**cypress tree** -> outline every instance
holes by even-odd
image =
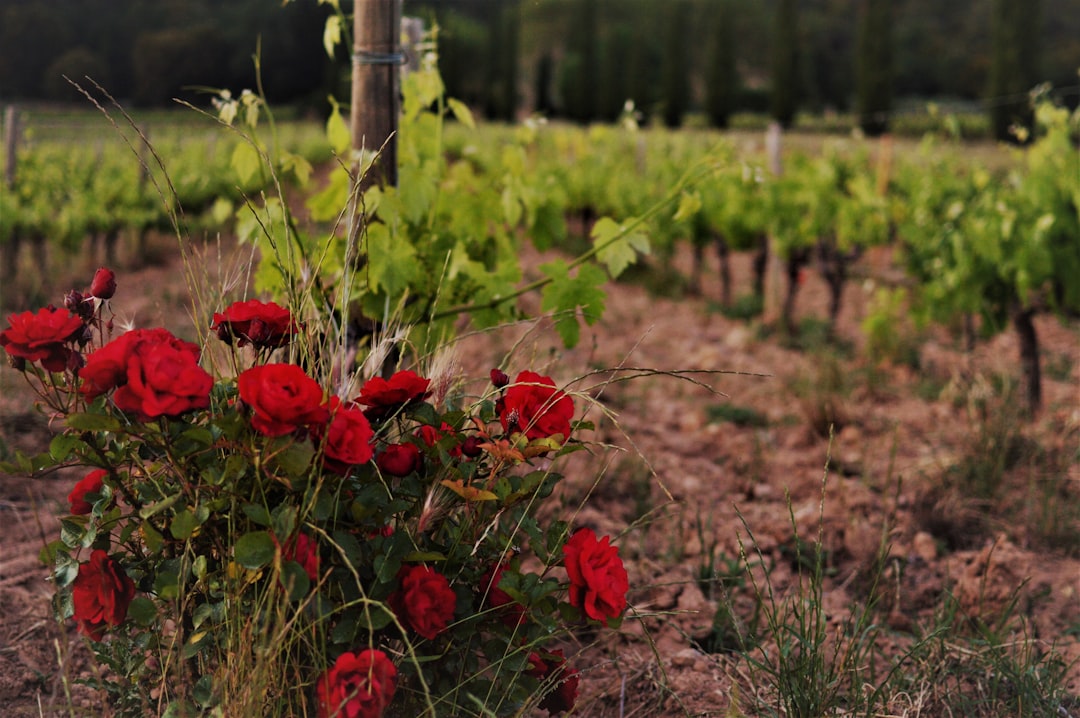
[[[856,111],[860,128],[869,136],[877,136],[887,131],[892,95],[892,33],[891,0],[859,0],[857,20],[856,53]]]
[[[773,118],[784,127],[790,127],[796,114],[798,99],[798,0],[779,0],[772,41],[772,82],[771,109]]]
[[[1039,80],[1038,58],[1040,7],[1040,0],[992,0],[992,53],[988,101],[992,130],[998,140],[1014,141],[1021,139],[1012,134],[1011,127],[1017,125],[1031,129],[1033,122],[1032,109],[1028,93]]]
[[[707,65],[705,72],[706,86],[706,109],[711,125],[725,129],[728,125],[729,119],[735,108],[735,102],[738,90],[738,79],[736,65],[733,0],[716,0],[709,6],[713,12],[713,19]]]

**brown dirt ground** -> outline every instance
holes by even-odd
[[[673,298],[658,297],[629,282],[611,287],[603,320],[583,330],[580,346],[568,351],[555,344],[546,321],[526,323],[461,339],[455,356],[467,376],[484,376],[490,366],[541,368],[585,397],[600,398],[587,414],[597,425],[593,440],[622,449],[605,459],[576,454],[563,487],[563,507],[577,512],[575,521],[617,535],[631,578],[631,613],[619,632],[583,639],[575,663],[583,670],[578,716],[756,715],[754,696],[770,694],[768,677],[731,652],[706,653],[713,617],[726,595],[744,627],[751,619],[755,594],[738,565],[741,550],[772,568],[771,583],[779,601],[796,581],[793,532],[812,542],[820,535],[825,552],[823,605],[829,636],[838,635],[856,607],[875,595],[881,655],[866,660],[881,663],[905,650],[952,596],[965,622],[1011,614],[1044,649],[1052,643],[1070,665],[1065,680],[1069,694],[1080,697],[1080,329],[1046,317],[1037,322],[1044,353],[1044,409],[1033,422],[1009,423],[1013,406],[991,390],[996,377],[1018,375],[1017,346],[1008,332],[964,354],[957,339],[941,328],[918,335],[919,371],[901,363],[870,367],[862,357],[860,327],[873,284],[895,276],[886,252],[865,257],[848,291],[837,332],[854,350],[838,359],[788,346],[761,321],[732,320],[714,310],[719,293],[714,260],[708,259],[702,296],[687,296],[673,274],[665,284]],[[48,571],[35,557],[56,532],[74,476],[60,473],[38,478],[0,475],[0,712],[7,716],[105,715],[97,696],[72,681],[92,671],[92,662],[74,632],[50,619]],[[175,256],[163,251],[158,263],[122,271],[116,303],[140,326],[187,323],[185,275]],[[989,498],[981,501],[952,488],[950,468],[992,450],[977,442],[979,427],[1006,425],[1028,449]],[[0,368],[0,450],[41,450],[53,433],[13,371]],[[923,683],[889,699],[885,715],[934,715],[934,687]],[[736,372],[692,375],[729,399],[677,377],[653,374],[625,382],[610,380],[638,373],[628,367]],[[811,275],[798,300],[801,316],[825,316],[826,288]],[[31,293],[57,301],[65,288],[88,283],[93,263]],[[740,426],[717,419],[717,407],[728,401],[760,413],[759,425]],[[735,257],[736,294],[748,288],[748,258]],[[711,562],[728,581],[698,584],[699,567]],[[881,543],[887,545],[876,592],[870,583]],[[688,275],[690,257],[679,254],[669,268]],[[813,426],[837,424],[832,442]],[[902,322],[897,332],[915,337],[915,330]],[[20,308],[9,292],[5,313]]]

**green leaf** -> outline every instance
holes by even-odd
[[[256,531],[245,534],[238,539],[234,548],[234,557],[237,563],[249,569],[259,569],[266,565],[273,559],[275,552],[275,544],[270,534],[266,531]]]
[[[367,237],[367,252],[369,260],[369,279],[373,290],[381,290],[393,297],[400,295],[408,286],[418,278],[420,268],[417,261],[415,248],[403,237],[392,237],[386,224],[368,224]]]
[[[648,239],[643,233],[626,229],[632,221],[632,217],[620,224],[608,217],[602,217],[594,224],[591,234],[593,244],[597,249],[597,257],[607,268],[612,278],[616,278],[630,265],[637,261],[639,254],[648,254],[650,250]]]
[[[361,614],[359,624],[368,631],[376,631],[386,627],[391,623],[393,617],[391,613],[381,606],[370,606],[368,611]]]
[[[75,447],[83,443],[79,436],[70,434],[59,434],[51,440],[49,450],[49,454],[56,462],[61,463],[67,460]]]
[[[230,165],[237,177],[239,184],[243,187],[250,187],[261,170],[262,160],[258,151],[248,142],[240,142],[235,147],[231,156]]]
[[[147,506],[142,507],[139,511],[139,516],[144,519],[152,517],[171,507],[175,504],[182,498],[182,494],[178,492],[155,503]]]
[[[326,124],[326,131],[327,137],[334,152],[339,155],[343,155],[349,150],[351,143],[351,138],[349,128],[344,119],[340,110],[340,106],[332,96],[329,99],[332,109]]]
[[[190,537],[199,525],[196,514],[192,507],[189,507],[176,514],[170,524],[170,532],[174,538],[182,540]]]
[[[315,449],[309,440],[300,442],[292,442],[282,450],[275,454],[275,460],[280,468],[291,477],[300,477],[306,474],[314,459]]]
[[[89,431],[118,432],[122,430],[123,426],[117,418],[107,415],[87,412],[68,415],[66,422],[69,427],[78,431]]]
[[[604,273],[598,266],[585,264],[579,267],[576,277],[569,277],[567,264],[560,259],[540,266],[540,270],[553,281],[543,289],[541,307],[543,311],[553,313],[555,326],[566,347],[570,348],[575,347],[579,339],[579,330],[577,312],[579,307],[587,324],[592,325],[604,313],[606,293],[599,287],[607,280]]]
[[[435,552],[414,551],[407,554],[403,557],[403,562],[416,563],[420,563],[446,561],[446,557],[443,553]]]
[[[150,552],[155,553],[159,552],[164,547],[164,538],[148,520],[141,523],[141,533],[146,546]]]
[[[282,585],[286,588],[288,597],[290,601],[295,601],[300,600],[306,596],[310,589],[310,580],[304,568],[296,561],[289,560],[282,563],[281,578]]]
[[[271,516],[269,511],[264,506],[255,504],[244,504],[241,508],[242,512],[253,522],[259,525],[269,527],[271,524]]]
[[[348,562],[353,565],[359,565],[363,556],[363,550],[357,538],[352,533],[339,530],[332,533],[332,538],[334,542],[344,554]]]
[[[43,565],[50,566],[56,563],[58,553],[66,551],[67,547],[65,543],[61,540],[55,540],[45,545],[39,553],[39,560]]]
[[[132,620],[138,625],[145,628],[153,625],[157,617],[157,609],[152,600],[144,596],[139,596],[132,600],[128,608],[127,617]]]
[[[447,105],[455,118],[464,125],[470,129],[475,129],[476,125],[470,109],[462,102],[454,98],[446,98]]]

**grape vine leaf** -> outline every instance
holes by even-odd
[[[605,272],[596,265],[586,264],[579,267],[576,276],[571,277],[567,263],[561,259],[541,265],[540,270],[552,281],[543,289],[541,309],[546,312],[551,312],[554,317],[555,327],[567,348],[575,347],[581,337],[576,310],[581,309],[582,315],[588,325],[594,324],[604,313],[606,294],[601,287],[606,280]]]
[[[367,252],[370,270],[369,280],[373,290],[381,289],[391,296],[397,296],[418,278],[419,268],[414,247],[408,242],[392,237],[389,229],[385,224],[373,223],[367,227]]]
[[[650,250],[648,237],[644,233],[627,228],[636,220],[629,218],[620,224],[608,217],[601,217],[594,225],[591,232],[594,247],[597,247],[597,257],[606,267],[612,278],[617,278],[626,268],[637,260],[639,254],[648,254]]]

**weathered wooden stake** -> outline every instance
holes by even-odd
[[[16,171],[16,155],[18,136],[16,111],[14,106],[10,105],[5,109],[4,121],[5,171],[5,189],[10,190],[14,188]]]
[[[378,159],[359,180],[358,191],[362,192],[374,184],[397,185],[397,162],[396,137],[399,109],[399,67],[404,60],[400,44],[402,0],[357,0],[355,5],[351,116],[352,147],[354,152],[361,150],[380,153]],[[353,169],[362,169],[356,164]]]
[[[5,155],[4,184],[0,191],[5,192],[13,192],[15,186],[18,138],[17,117],[15,106],[9,105],[6,109],[4,115],[4,139]],[[15,276],[19,250],[20,240],[18,233],[14,229],[7,238],[0,237],[0,279],[3,285],[8,286]]]

